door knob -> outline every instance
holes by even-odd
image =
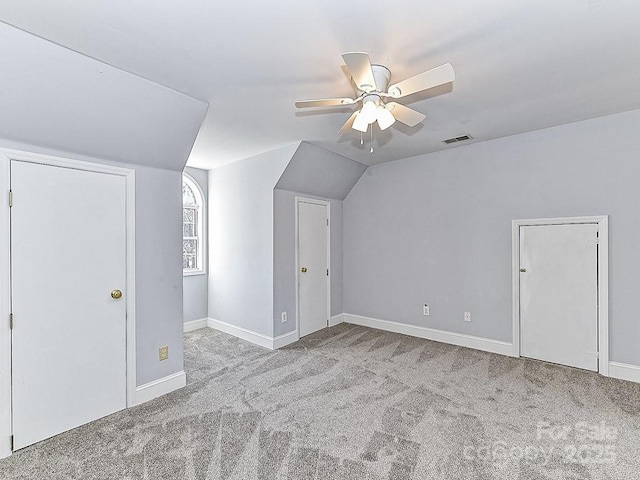
[[[114,299],[120,299],[122,296],[122,291],[117,289],[111,292],[111,297]]]
[[[306,267],[302,267],[301,270],[302,273],[306,273],[307,272],[307,268]]]

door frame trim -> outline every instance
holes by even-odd
[[[0,277],[0,459],[12,454],[9,438],[12,433],[11,383],[11,332],[8,319],[11,312],[11,282],[10,265],[11,261],[10,242],[10,208],[8,202],[8,193],[10,189],[10,168],[11,160],[16,160],[59,167],[121,176],[125,178],[126,186],[125,200],[126,210],[126,283],[125,287],[126,313],[126,408],[134,406],[137,383],[136,376],[136,325],[135,262],[135,170],[126,168],[61,157],[39,154],[4,148],[0,148],[0,232],[0,269],[3,273]]]
[[[512,220],[512,313],[513,335],[513,356],[520,357],[520,276],[519,268],[520,248],[520,226],[560,225],[585,224],[597,224],[599,233],[598,246],[598,342],[599,346],[598,371],[602,376],[609,376],[609,277],[608,273],[609,267],[609,248],[608,215],[594,216],[530,219]]]
[[[323,200],[299,196],[295,196],[295,277],[296,313],[296,325],[297,339],[301,339],[300,330],[300,317],[299,276],[300,272],[299,255],[299,203],[307,203],[326,206],[328,223],[327,230],[327,264],[329,272],[327,276],[327,326],[329,326],[329,320],[331,316],[331,250],[330,248],[331,244],[331,205],[330,201]]]

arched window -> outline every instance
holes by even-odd
[[[186,172],[183,176],[182,189],[183,211],[183,273],[186,275],[204,273],[204,240],[203,236],[204,232],[203,228],[204,218],[204,198],[199,186]]]

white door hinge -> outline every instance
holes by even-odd
[[[12,207],[13,205],[13,192],[11,191],[9,191],[9,207]]]
[[[12,453],[14,450],[14,437],[15,436],[11,435],[9,441],[10,439],[10,449]]]
[[[14,318],[13,313],[10,313],[10,329],[13,329],[14,327]]]

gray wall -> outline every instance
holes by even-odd
[[[209,231],[210,235],[209,262],[209,313],[212,318],[268,336],[273,336],[273,189],[298,146],[298,143],[220,167],[209,171]]]
[[[296,330],[296,297],[295,218],[295,197],[299,196],[330,201],[331,231],[330,243],[331,255],[331,315],[336,315],[343,312],[342,245],[342,201],[298,192],[294,192],[276,189],[273,193],[274,205],[274,306],[273,314],[274,322],[274,337]],[[282,323],[280,314],[286,310],[288,318],[287,323]]]
[[[207,257],[208,243],[204,243],[204,249],[205,273],[201,274],[185,276],[183,278],[183,322],[203,319],[208,317],[208,266]],[[201,169],[187,167],[183,170],[190,175],[198,184],[202,191],[205,203],[205,209],[203,219],[204,222],[203,229],[207,234],[208,178],[208,172]]]
[[[506,341],[512,341],[511,296],[511,220],[517,219],[610,214],[610,330],[611,360],[640,366],[640,323],[635,312],[635,302],[640,281],[639,161],[640,143],[640,110],[471,145],[372,167],[361,178],[344,202],[344,312]],[[421,316],[421,305],[427,301],[431,306],[431,317]],[[463,311],[472,311],[472,323],[463,323]]]
[[[182,197],[181,192],[182,172],[135,166],[136,174],[136,306],[137,384],[141,385],[183,370],[182,281]],[[168,360],[160,362],[158,358],[158,348],[168,344],[170,355]]]

